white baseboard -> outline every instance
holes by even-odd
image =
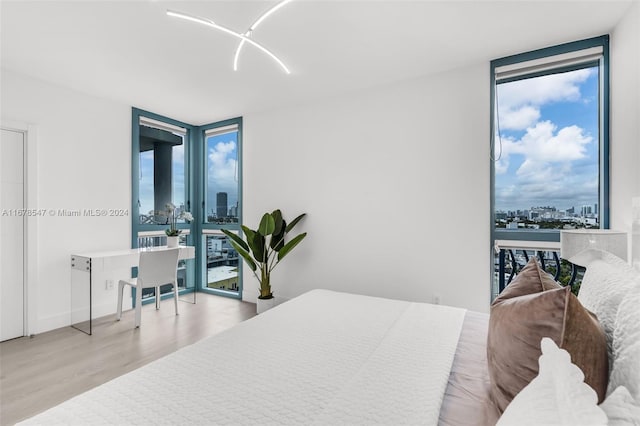
[[[70,312],[66,312],[66,313],[38,319],[37,325],[34,331],[32,331],[32,334],[38,334],[64,327],[70,326],[71,322],[71,316]]]
[[[242,301],[248,302],[251,303],[256,303],[257,297],[257,295],[255,291],[249,291],[243,290],[242,295]]]

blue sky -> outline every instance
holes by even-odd
[[[500,138],[496,138],[495,152],[495,210],[522,210],[540,206],[553,206],[561,210],[598,203],[598,72],[597,67],[498,84],[497,102]]]

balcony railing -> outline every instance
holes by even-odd
[[[564,286],[570,285],[574,294],[578,293],[585,269],[560,258],[560,245],[556,242],[542,242],[497,240],[494,258],[494,282],[492,290],[492,298],[496,297],[517,275],[527,263],[532,256],[537,256],[543,270],[551,274],[555,280]]]

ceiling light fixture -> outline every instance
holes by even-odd
[[[278,63],[283,70],[290,75],[290,71],[284,63],[273,53],[265,47],[251,39],[249,36],[240,33],[218,24],[211,20],[171,10],[167,10],[166,15],[186,20],[208,26],[226,33],[235,37],[241,40],[241,45],[245,42],[252,45],[265,53]],[[252,27],[254,27],[267,16],[285,3],[292,0],[285,0],[285,1],[277,5],[262,16]],[[252,29],[250,28],[247,33],[251,33]]]
[[[244,34],[247,37],[251,37],[252,33],[260,24],[264,20],[273,13],[293,0],[283,0],[267,11],[258,18],[249,28]],[[238,61],[241,50],[245,43],[245,40],[241,40],[236,50],[234,57],[233,68],[236,72],[238,68]]]

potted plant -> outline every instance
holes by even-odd
[[[173,203],[167,203],[165,207],[166,211],[167,221],[170,227],[165,230],[167,237],[167,247],[177,247],[178,245],[179,236],[182,231],[177,228],[177,222],[179,219],[183,219],[187,221],[193,221],[193,216],[188,212],[180,212],[178,215],[176,207]]]
[[[288,241],[284,241],[287,235],[306,214],[301,214],[288,224],[283,218],[280,210],[276,210],[271,213],[265,213],[262,217],[258,229],[253,230],[243,225],[242,228],[245,239],[227,230],[221,230],[230,240],[231,245],[242,257],[260,283],[260,293],[258,299],[257,310],[258,314],[274,305],[274,299],[270,281],[271,273],[287,254],[307,236],[306,232],[299,234]]]

